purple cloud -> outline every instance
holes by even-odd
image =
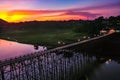
[[[72,15],[83,16],[92,18],[96,18],[97,16],[101,16],[101,14],[96,12],[92,13],[87,10],[94,10],[92,11],[96,10],[100,10],[107,9],[105,10],[114,8],[117,9],[115,8],[119,9],[120,8],[120,4],[119,6],[120,2],[116,3],[103,5],[98,4],[100,5],[95,5],[87,7],[81,8],[68,9],[58,10],[15,10],[11,11],[9,15],[13,15],[17,12],[18,12],[24,15],[38,15],[47,14],[47,16],[53,16],[48,14],[61,13],[59,14],[55,14],[56,16],[60,15],[58,16],[62,15],[60,16],[65,15]]]
[[[120,8],[120,2],[116,3],[103,5],[99,4],[98,5],[90,6],[82,8],[67,9],[69,10],[67,11],[77,11],[82,10],[80,11],[87,10],[92,10],[103,9],[107,9],[116,8]]]
[[[102,15],[100,14],[87,12],[80,12],[70,11],[63,14],[64,15],[76,15],[81,16],[92,17],[96,17]]]

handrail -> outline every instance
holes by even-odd
[[[52,52],[63,49],[74,46],[78,45],[91,41],[99,39],[110,35],[112,34],[106,34],[104,35],[92,38],[78,42],[77,42],[70,44],[62,46],[52,49],[41,52],[37,52],[25,55],[18,57],[13,58],[0,61],[0,67],[5,66],[11,64],[18,63],[22,61],[28,60],[32,58],[32,59],[38,57],[38,56],[46,54]]]

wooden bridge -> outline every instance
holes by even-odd
[[[80,46],[80,49],[85,50],[85,49],[89,50],[98,46],[104,45],[105,43],[108,44],[112,42],[113,40],[117,40],[116,43],[113,42],[112,44],[117,44],[119,43],[119,39],[118,36],[120,33],[114,33],[112,34],[108,34],[101,36],[85,40],[71,44],[59,47],[42,52],[39,52],[22,56],[15,58],[10,59],[8,60],[4,60],[0,62],[0,80],[72,80],[76,78],[76,80],[78,80],[82,78],[85,78],[84,74],[87,75],[89,75],[84,73],[85,68],[87,68],[87,65],[92,63],[92,64],[98,60],[95,56],[90,56],[86,54],[79,54],[79,53],[74,51],[72,48],[76,46]],[[75,72],[76,74],[77,72],[77,77],[74,76],[76,76]],[[115,37],[116,39],[113,38]],[[82,76],[79,76],[80,75]]]

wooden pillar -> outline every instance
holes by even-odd
[[[0,67],[0,71],[1,77],[2,80],[5,80],[4,71],[2,67]]]

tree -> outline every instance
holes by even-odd
[[[7,23],[7,22],[1,19],[0,20],[0,33],[2,33],[3,26],[4,27]]]
[[[98,28],[93,21],[86,21],[84,22],[83,22],[78,26],[74,28],[74,32],[81,33],[85,33],[89,35],[96,34],[97,34],[99,29]]]

